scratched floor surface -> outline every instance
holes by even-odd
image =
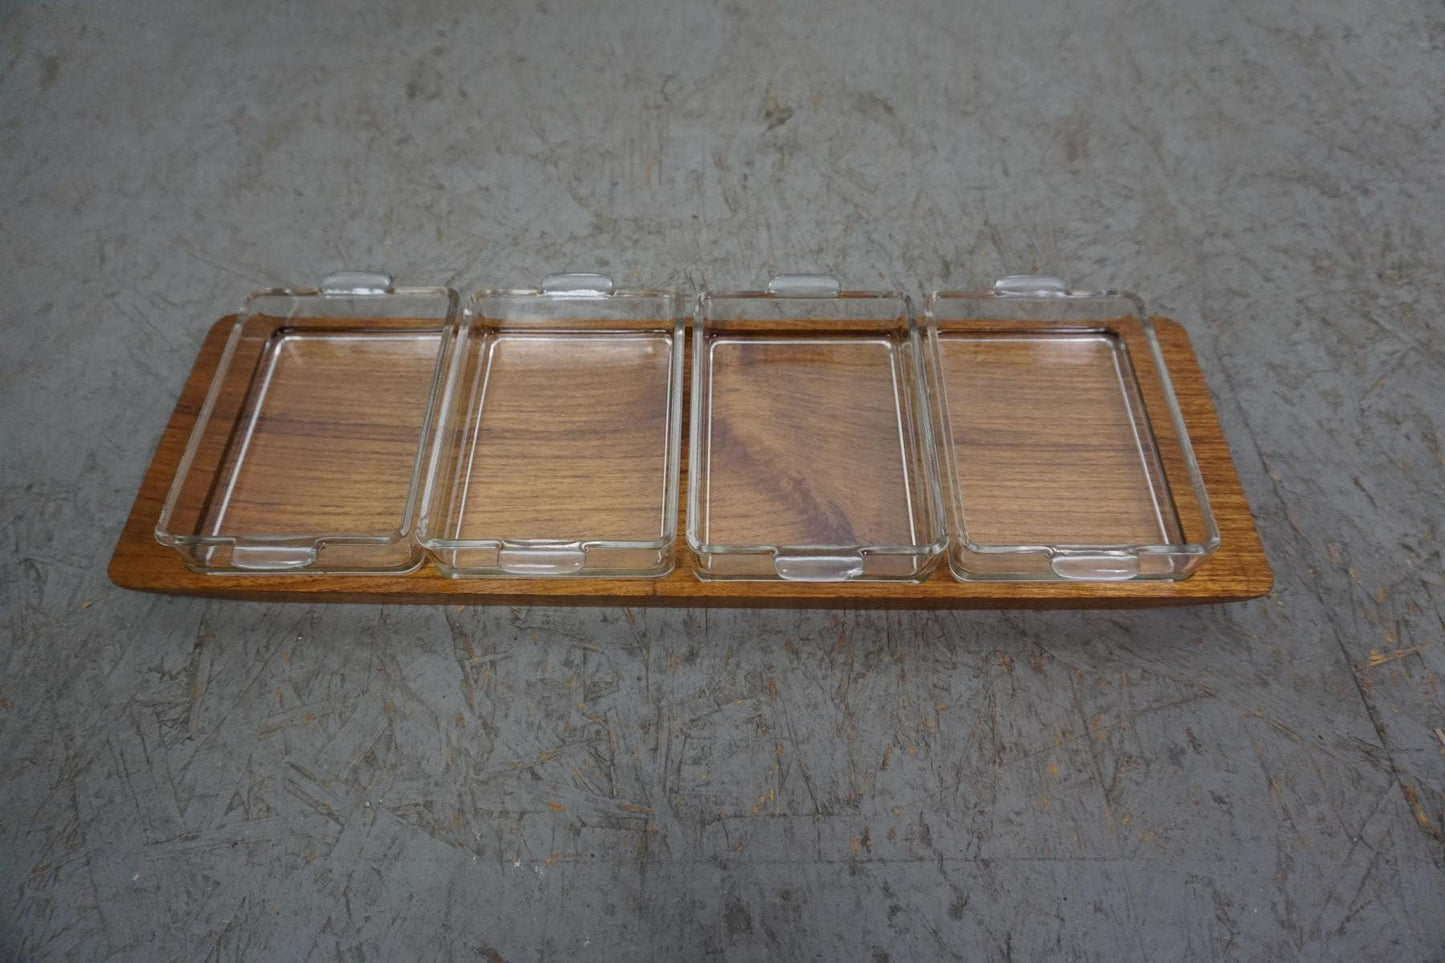
[[[30,960],[1032,959],[1445,959],[1445,659],[1441,541],[1445,520],[1445,167],[1445,9],[1427,2],[1188,4],[1166,15],[1132,3],[790,3],[414,4],[393,15],[355,5],[144,1],[124,4],[9,3],[0,18],[0,758],[0,957]],[[603,269],[632,284],[750,286],[781,270],[830,270],[857,286],[966,287],[1034,269],[1137,291],[1192,332],[1278,576],[1269,599],[1227,607],[1112,613],[726,612],[260,605],[138,596],[109,586],[104,563],[205,328],[254,288],[346,268],[384,268],[409,283],[528,285],[549,271]]]

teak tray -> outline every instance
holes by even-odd
[[[922,583],[749,581],[699,581],[692,572],[690,555],[681,534],[677,546],[677,568],[660,579],[548,578],[446,578],[429,564],[407,575],[199,574],[186,569],[179,556],[156,541],[154,530],[164,499],[235,317],[220,319],[210,330],[158,446],[110,562],[109,576],[118,587],[142,591],[265,601],[368,602],[443,604],[963,608],[1097,608],[1219,603],[1260,597],[1271,589],[1273,577],[1186,331],[1176,321],[1155,318],[1157,333],[1220,531],[1220,548],[1183,581],[1064,582],[959,582],[942,566]],[[687,464],[683,464],[681,503],[686,505]]]

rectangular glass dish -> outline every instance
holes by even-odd
[[[318,289],[276,289],[251,296],[235,323],[156,525],[156,539],[179,552],[189,568],[205,572],[402,572],[416,567],[423,557],[414,537],[415,515],[429,437],[458,305],[455,294],[440,288],[397,289],[382,275],[342,274],[328,277]]]
[[[1153,328],[1136,298],[1127,294],[1072,291],[1056,278],[1023,276],[1000,279],[992,292],[933,293],[926,301],[926,323],[932,400],[951,535],[950,568],[959,580],[1004,579],[1107,581],[1186,578],[1218,546],[1219,535]]]
[[[701,293],[695,311],[687,538],[698,577],[808,581],[871,579],[921,580],[936,566],[946,541],[922,359],[922,344],[909,298],[895,293],[843,292],[836,279],[807,276],[775,277],[766,292]]]
[[[675,293],[658,291],[615,291],[609,278],[598,275],[555,275],[545,280],[540,290],[493,290],[475,296],[459,332],[423,500],[418,539],[440,570],[448,576],[554,576],[657,577],[672,569],[677,528],[684,331]]]

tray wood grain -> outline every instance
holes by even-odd
[[[396,575],[204,575],[187,570],[178,555],[156,542],[153,530],[172,478],[235,317],[226,317],[211,328],[154,455],[111,560],[108,574],[117,586],[140,591],[266,601],[537,605],[632,605],[847,608],[1110,608],[1231,602],[1263,596],[1274,580],[1188,336],[1178,322],[1155,318],[1158,335],[1220,529],[1220,547],[1189,579],[1179,582],[958,582],[943,566],[926,581],[915,584],[886,583],[702,582],[693,575],[685,541],[679,534],[676,570],[661,579],[448,579],[427,564],[413,573]],[[685,442],[681,498],[685,513],[687,474]]]

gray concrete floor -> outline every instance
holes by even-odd
[[[1442,524],[1445,514],[1445,205],[1445,12],[1437,2],[1192,3],[1166,15],[1135,3],[834,4],[414,4],[389,13],[351,5],[199,2],[8,6],[0,49],[0,519],[0,955],[21,959],[851,959],[1441,959],[1445,951]],[[1226,607],[1111,613],[722,612],[263,605],[142,596],[109,586],[104,564],[206,326],[259,285],[307,281],[341,267],[385,268],[408,283],[531,284],[550,270],[599,268],[646,285],[754,284],[775,271],[829,269],[858,286],[964,287],[1035,269],[1138,291],[1192,331],[1279,580],[1268,600]]]

